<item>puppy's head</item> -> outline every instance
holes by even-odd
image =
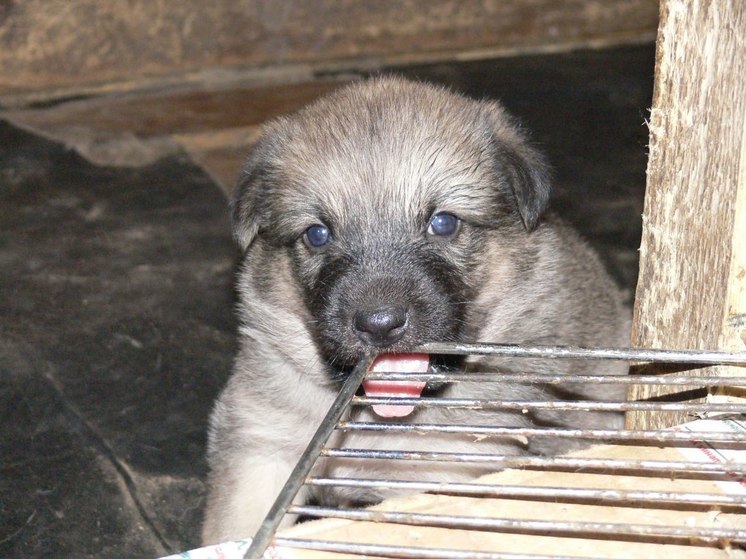
[[[370,351],[406,352],[422,342],[456,340],[469,336],[468,308],[484,281],[483,258],[486,244],[503,241],[507,246],[536,228],[548,200],[549,186],[544,159],[529,146],[513,120],[494,102],[474,101],[433,86],[384,77],[348,86],[294,114],[271,122],[249,158],[238,185],[233,208],[235,235],[249,260],[255,243],[272,246],[277,258],[285,258],[304,296],[308,326],[327,361],[345,368]]]

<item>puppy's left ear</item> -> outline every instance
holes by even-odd
[[[527,231],[534,231],[549,202],[551,186],[551,175],[549,166],[544,156],[531,146],[517,121],[511,116],[498,103],[486,103],[492,143],[497,161],[498,171],[505,179],[515,202],[523,224]]]

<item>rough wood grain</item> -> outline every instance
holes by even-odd
[[[517,551],[532,557],[568,557],[602,559],[656,558],[687,559],[746,559],[746,554],[732,549],[718,549],[718,545],[699,545],[695,542],[618,536],[598,537],[559,537],[555,535],[508,530],[485,531],[388,523],[377,523],[329,518],[299,524],[280,533],[279,537],[443,549],[510,556]],[[616,503],[558,500],[526,500],[518,498],[480,498],[444,495],[436,492],[388,499],[371,510],[473,517],[560,522],[587,522],[677,527],[698,527],[743,528],[743,517],[736,511],[713,512],[681,503],[680,507],[658,507],[638,502]],[[534,487],[589,488],[602,489],[611,494],[624,490],[687,494],[698,493],[720,495],[729,491],[738,491],[736,481],[729,486],[707,479],[694,479],[689,475],[666,477],[626,475],[618,472],[598,473],[519,470],[509,469],[479,478],[476,482],[484,485]],[[674,447],[599,445],[570,455],[576,457],[609,459],[680,462],[685,457]],[[284,555],[290,548],[282,548],[283,557],[303,559],[353,559],[353,555],[300,550]]]
[[[657,49],[656,80],[650,123],[650,148],[639,275],[631,344],[643,347],[746,350],[742,338],[746,308],[746,198],[744,125],[746,118],[746,4],[741,0],[714,0],[710,2],[690,2],[686,0],[663,0]],[[656,418],[631,415],[627,422],[634,427],[661,427]],[[634,398],[654,397],[660,393],[642,386],[630,394]]]
[[[81,91],[93,85],[202,72],[205,68],[244,69],[306,65],[322,69],[334,60],[352,68],[400,59],[421,60],[507,51],[515,52],[653,40],[658,17],[656,0],[471,0],[388,0],[372,2],[360,0],[287,0],[272,2],[260,0],[231,0],[218,2],[154,0],[133,0],[126,2],[102,2],[98,0],[26,0],[22,2],[0,2],[0,94],[57,88]],[[203,77],[221,79],[220,71]]]

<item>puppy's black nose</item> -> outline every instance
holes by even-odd
[[[406,332],[407,316],[406,309],[399,307],[383,307],[370,311],[358,311],[354,316],[354,327],[359,338],[368,345],[379,347],[391,345],[400,340]]]

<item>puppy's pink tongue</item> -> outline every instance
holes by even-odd
[[[426,373],[429,368],[429,354],[385,354],[378,356],[370,367],[369,372],[397,372]],[[367,397],[383,397],[418,398],[425,387],[426,382],[404,381],[370,380],[365,380],[362,385]],[[408,415],[414,410],[414,406],[406,405],[381,404],[373,406],[373,412],[382,417],[403,417]]]

